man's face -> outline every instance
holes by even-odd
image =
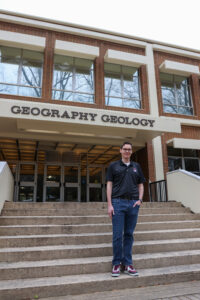
[[[122,150],[120,147],[120,151],[122,158],[122,159],[127,160],[129,159],[129,161],[132,153],[132,146],[128,144],[124,144],[126,145],[123,145]]]

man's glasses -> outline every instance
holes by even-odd
[[[133,150],[130,148],[122,148],[122,150],[127,152],[131,152]]]

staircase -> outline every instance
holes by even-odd
[[[154,285],[196,280],[200,280],[200,216],[193,214],[177,202],[161,203],[144,203],[140,209],[140,213],[135,235],[135,241],[133,251],[134,265],[138,271],[140,276],[136,278],[123,274],[118,278],[111,278],[112,245],[111,222],[107,215],[107,203],[12,203],[6,202],[0,218],[0,300],[26,300],[57,296],[89,293]]]

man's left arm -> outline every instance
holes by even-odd
[[[135,202],[134,206],[133,206],[134,208],[137,204],[138,205],[140,206],[142,202],[144,191],[144,187],[143,183],[139,183],[141,184],[138,184],[139,198],[139,200]]]
[[[139,198],[142,202],[144,191],[144,185],[145,184],[142,183],[138,184]]]

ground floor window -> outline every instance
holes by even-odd
[[[200,176],[200,151],[191,149],[176,149],[172,147],[168,147],[167,149],[168,155],[168,167],[169,171],[171,171],[179,169],[183,169],[193,173]]]

